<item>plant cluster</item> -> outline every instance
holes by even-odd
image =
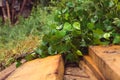
[[[49,15],[53,16],[52,17],[48,19],[52,22],[47,25],[49,29],[48,30],[44,35],[42,39],[42,42],[38,49],[37,48],[36,53],[43,57],[50,55],[54,55],[60,53],[64,53],[66,61],[73,61],[77,59],[79,57],[77,56],[82,56],[82,53],[86,53],[86,48],[91,45],[100,45],[119,44],[120,42],[120,2],[117,0],[61,0],[60,2],[56,4],[56,6],[51,12]],[[54,16],[54,20],[53,18]]]

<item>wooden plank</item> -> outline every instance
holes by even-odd
[[[97,78],[99,80],[105,80],[105,79],[102,74],[97,67],[91,57],[86,55],[86,56],[83,57],[85,62],[92,71]]]
[[[15,62],[14,64],[13,64],[4,70],[0,72],[0,80],[5,80],[5,78],[7,78],[16,68]]]
[[[120,80],[120,46],[118,45],[114,45],[110,46],[93,46],[89,47],[89,54],[92,58],[94,62],[95,61],[96,66],[97,66],[105,78],[107,80]]]
[[[79,67],[84,70],[84,71],[89,77],[89,79],[87,80],[98,80],[94,74],[92,70],[91,72],[91,70],[86,64],[84,61],[80,61],[79,63]],[[79,80],[80,80],[80,79],[79,78]]]
[[[63,80],[64,70],[64,65],[63,60],[61,55],[54,55],[56,56],[51,56],[44,58],[40,59],[36,59],[25,63],[14,71],[9,77],[8,75],[8,78],[4,80]]]
[[[5,78],[7,78],[13,71],[14,73],[14,71],[16,68],[16,63],[14,63],[8,67],[0,72],[0,80],[5,80]],[[21,63],[25,63],[27,61],[23,59],[22,58]]]

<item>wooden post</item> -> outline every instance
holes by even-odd
[[[12,0],[12,4],[11,13],[11,22],[14,23],[15,15],[15,9],[14,8],[15,0]]]
[[[5,3],[4,5],[3,0],[0,0],[0,6],[2,9],[2,13],[4,22],[6,22],[7,18],[5,7]]]
[[[3,18],[6,23],[6,21],[7,17],[6,12],[4,7],[2,7]]]
[[[8,23],[11,23],[10,17],[11,19],[10,13],[10,9],[9,5],[8,0],[6,0],[6,4],[7,12]]]
[[[22,13],[25,5],[27,1],[28,0],[23,0],[23,1],[20,11],[20,15]]]

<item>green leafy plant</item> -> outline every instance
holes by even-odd
[[[43,35],[42,42],[40,46],[36,51],[40,56],[44,57],[50,55],[52,55],[62,53],[66,56],[66,61],[72,61],[76,60],[79,56],[82,56],[82,53],[86,53],[86,48],[91,45],[100,45],[119,44],[120,42],[120,29],[119,31],[120,25],[120,5],[119,7],[120,2],[117,0],[61,0],[51,12],[51,14],[52,18],[48,19],[52,21],[52,23],[47,24],[47,27],[49,27],[49,30]],[[53,18],[54,16],[54,20]]]

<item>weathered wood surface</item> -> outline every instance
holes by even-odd
[[[89,65],[85,65],[87,64],[83,61],[81,61],[79,62],[79,66],[88,76],[88,80],[98,80],[91,69],[87,66]],[[77,79],[80,80],[82,79]],[[84,80],[84,79],[83,78],[83,80]]]
[[[0,72],[0,80],[3,80],[9,76],[16,68],[15,62],[14,64],[13,64],[4,70]]]
[[[61,55],[55,55],[57,56],[52,56],[45,58],[41,59],[37,59],[32,61],[27,62],[14,71],[7,79],[4,80],[24,80],[22,79],[27,80],[63,80],[64,68],[63,60],[62,59]]]
[[[64,80],[90,80],[90,79],[88,75],[89,74],[85,74],[87,73],[82,69],[80,69],[80,68],[76,66],[77,67],[66,67],[65,69]]]
[[[89,54],[92,58],[94,62],[95,61],[96,64],[99,69],[105,78],[107,80],[120,80],[120,46],[116,45],[111,45],[113,46],[93,46],[89,47]]]
[[[92,71],[97,78],[99,80],[105,80],[105,79],[102,74],[99,70],[97,66],[95,64],[91,57],[86,55],[86,56],[83,57],[86,64]]]
[[[0,72],[0,80],[5,80],[11,73],[15,71],[16,67],[16,63],[14,63],[8,67]],[[27,61],[23,59],[22,58],[21,63],[25,63]]]

